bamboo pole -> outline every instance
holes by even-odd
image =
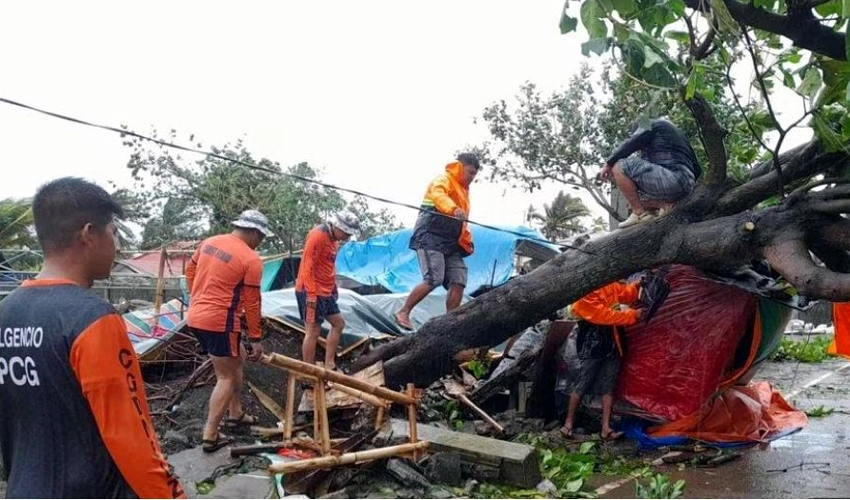
[[[325,380],[320,376],[314,387],[314,407],[319,409],[318,416],[320,420],[319,426],[321,433],[313,438],[321,443],[322,451],[322,455],[328,455],[331,451],[327,408],[327,404],[325,386]],[[324,370],[324,363],[318,362],[316,366]]]
[[[427,448],[430,442],[422,441],[414,444],[407,444],[343,454],[338,456],[329,456],[290,462],[274,464],[268,468],[270,473],[289,473],[314,469],[329,468],[341,465],[355,464],[366,461],[391,457],[406,453],[416,452]]]
[[[418,442],[417,421],[417,404],[408,404],[407,408],[409,428],[410,444],[415,444]],[[406,389],[408,397],[415,398],[415,387],[413,383],[407,383]],[[412,452],[414,460],[418,460],[418,452],[414,449]]]
[[[465,394],[461,393],[458,396],[461,401],[469,407],[480,416],[500,433],[504,433],[504,428],[489,415],[471,401]]]
[[[279,366],[291,371],[325,379],[338,384],[360,390],[386,400],[406,405],[417,403],[417,398],[381,387],[338,372],[332,371],[275,353],[262,356],[262,363]]]
[[[339,384],[332,384],[332,388],[339,391],[359,399],[364,402],[379,408],[385,408],[389,406],[388,402],[368,393]]]
[[[294,418],[294,404],[296,384],[297,379],[293,373],[289,373],[288,378],[284,427],[284,439],[289,441],[292,437]]]
[[[375,427],[376,430],[378,430],[382,427],[383,423],[385,410],[384,407],[379,406],[377,409]]]
[[[154,323],[151,332],[155,337],[158,336],[159,321],[164,294],[164,271],[167,254],[165,246],[162,246],[161,248],[159,265],[155,291],[154,304]]]

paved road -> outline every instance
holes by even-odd
[[[766,363],[755,376],[756,380],[770,380],[798,409],[807,410],[821,406],[834,409],[833,414],[819,418],[810,418],[808,426],[800,432],[765,445],[751,448],[739,459],[713,469],[691,469],[680,471],[673,467],[666,469],[672,480],[685,479],[687,484],[684,496],[688,498],[843,498],[850,496],[850,362],[842,359],[831,359],[825,362],[811,365],[796,362]],[[604,498],[634,498],[634,482],[628,482],[604,494]]]

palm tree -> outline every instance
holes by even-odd
[[[582,232],[586,230],[580,219],[591,214],[580,198],[571,196],[560,191],[551,204],[544,203],[542,214],[536,211],[533,207],[529,207],[527,221],[537,221],[541,226],[541,232],[550,240],[557,241]]]
[[[33,228],[33,216],[30,200],[6,198],[0,201],[0,248],[5,249],[9,249],[26,248],[30,249],[39,247]]]

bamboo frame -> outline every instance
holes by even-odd
[[[400,445],[357,452],[347,453],[337,456],[328,456],[283,463],[273,464],[267,469],[272,473],[289,473],[314,469],[328,468],[343,465],[354,464],[371,460],[386,458],[408,453],[417,453],[428,448],[429,442],[425,441],[415,443]]]
[[[322,362],[313,365],[275,353],[261,356],[261,361],[265,364],[286,370],[288,374],[287,399],[285,403],[284,440],[287,444],[306,447],[320,452],[323,457],[273,465],[268,469],[272,473],[285,473],[320,468],[326,468],[380,458],[408,454],[418,459],[420,452],[428,446],[428,442],[419,442],[417,435],[417,410],[420,393],[412,383],[406,385],[406,393],[396,392],[335,371],[327,370]],[[392,401],[404,404],[407,408],[410,430],[410,443],[403,445],[340,455],[333,449],[328,420],[328,414],[325,383],[329,381],[333,383],[332,387],[377,407],[376,429],[381,426]],[[295,384],[298,379],[307,380],[314,385],[313,418],[313,439],[291,439],[295,408]]]
[[[263,355],[261,359],[263,363],[281,367],[289,371],[318,378],[322,380],[326,380],[371,394],[379,398],[406,405],[417,404],[416,398],[408,395],[378,386],[338,372],[332,371],[278,354],[273,353],[269,355]]]

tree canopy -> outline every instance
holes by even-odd
[[[372,212],[365,199],[358,197],[348,201],[338,192],[291,176],[320,181],[320,172],[304,162],[286,168],[266,158],[256,159],[241,141],[208,148],[213,154],[234,160],[230,161],[211,156],[192,161],[183,158],[168,148],[137,139],[127,138],[124,144],[132,150],[128,164],[135,180],[134,196],[125,198],[134,209],[130,211],[144,227],[142,248],[151,248],[180,239],[189,239],[230,231],[230,222],[246,209],[257,209],[268,217],[276,238],[267,239],[262,248],[275,252],[300,250],[307,232],[334,212],[347,208],[359,215],[364,227],[363,237],[398,228],[398,223],[387,209]],[[170,131],[169,142],[176,142],[176,131]],[[259,166],[263,169],[250,168],[236,161]],[[158,137],[155,130],[151,137]],[[194,135],[188,140],[194,143]]]

